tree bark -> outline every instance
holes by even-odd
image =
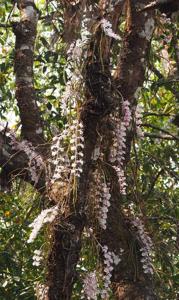
[[[112,204],[109,211],[107,228],[102,235],[102,243],[108,246],[110,250],[115,249],[118,254],[121,246],[124,250],[124,257],[122,265],[114,270],[114,281],[118,287],[116,293],[117,299],[155,299],[155,296],[152,276],[146,276],[142,269],[142,265],[140,261],[141,255],[139,251],[140,247],[131,226],[128,216],[126,216],[121,207],[120,200],[120,192],[114,189],[112,199]],[[122,46],[122,50],[120,56],[117,69],[115,73],[114,78],[117,87],[124,100],[128,100],[131,104],[131,108],[132,112],[137,104],[136,92],[138,88],[142,87],[145,79],[145,70],[147,63],[148,54],[150,50],[150,43],[154,28],[154,12],[152,11],[147,14],[138,13],[136,9],[136,3],[132,2],[128,8],[128,19],[126,31]],[[131,142],[133,138],[133,129],[129,127],[127,137],[127,143],[126,160],[125,165],[130,160],[130,154]],[[141,34],[150,22],[150,35],[145,35]],[[137,1],[137,4],[146,4],[148,1]],[[114,183],[114,173],[110,180]],[[134,245],[131,252],[131,244]]]
[[[135,92],[144,83],[145,66],[151,38],[154,27],[153,12],[146,15],[136,12],[135,4],[128,3],[127,14],[126,32],[123,42],[123,46],[114,79],[110,76],[109,65],[110,39],[103,36],[99,25],[93,28],[98,28],[93,34],[93,38],[89,49],[86,67],[86,83],[87,89],[86,100],[81,113],[81,119],[84,125],[85,148],[84,149],[84,169],[79,183],[75,208],[72,206],[73,200],[71,198],[71,205],[68,210],[69,212],[67,216],[63,216],[60,220],[60,224],[55,225],[52,241],[53,245],[48,260],[48,267],[47,286],[49,287],[48,300],[63,299],[71,300],[72,294],[72,287],[77,275],[75,269],[80,255],[81,243],[81,237],[83,229],[86,224],[85,208],[87,203],[89,189],[89,185],[94,167],[94,163],[92,159],[92,155],[96,146],[99,132],[103,135],[107,135],[107,131],[101,133],[100,128],[105,127],[106,118],[115,108],[116,101],[120,101],[114,95],[113,82],[124,99],[128,99],[131,103],[131,107],[136,106]],[[122,273],[120,268],[116,268],[113,277],[117,287],[116,295],[117,299],[155,299],[153,288],[150,277],[144,275],[140,261],[139,246],[135,234],[132,230],[129,219],[124,214],[120,205],[120,193],[116,186],[112,192],[112,203],[108,219],[108,225],[106,231],[100,235],[99,239],[104,245],[108,245],[110,250],[116,249],[117,254],[121,246],[125,249],[125,258],[122,267]],[[146,22],[152,22],[152,27],[150,31],[150,36],[144,36],[140,33],[145,31]],[[133,135],[131,130],[128,131],[128,157],[125,161],[129,160],[130,146]],[[133,240],[134,248],[129,257],[130,244]],[[116,181],[114,172],[110,179],[111,182]],[[104,1],[100,2],[102,9],[105,5]],[[147,1],[138,1],[145,5]],[[135,268],[137,268],[137,276]]]
[[[112,77],[110,70],[110,51],[114,40],[105,36],[99,23],[104,16],[106,1],[99,1],[99,19],[96,20],[86,62],[85,76],[86,84],[86,100],[82,108],[80,119],[84,125],[84,167],[79,182],[75,205],[72,192],[69,193],[70,200],[64,214],[60,215],[53,225],[51,240],[51,248],[48,259],[48,273],[47,277],[48,295],[48,300],[71,300],[73,285],[77,277],[76,268],[80,255],[81,245],[81,238],[84,228],[88,222],[86,214],[90,184],[95,166],[94,165],[93,154],[98,142],[99,132],[104,142],[110,135],[110,114],[120,102],[119,93],[123,99],[130,101],[132,111],[137,104],[136,93],[137,89],[142,86],[145,78],[145,67],[154,25],[154,18],[153,11],[149,11],[147,14],[137,11],[136,3],[146,5],[148,0],[126,1],[126,28],[116,72]],[[140,259],[140,246],[130,221],[130,216],[126,215],[120,203],[121,197],[117,181],[116,173],[109,168],[109,181],[111,185],[111,204],[106,231],[100,231],[96,232],[97,239],[102,245],[106,245],[117,253],[123,248],[125,253],[122,264],[114,269],[113,278],[115,297],[119,299],[155,299],[151,277],[144,275]],[[15,70],[16,78],[16,96],[20,112],[22,127],[22,135],[36,146],[44,142],[42,123],[39,110],[36,102],[33,81],[33,55],[36,32],[37,12],[33,0],[22,0],[18,2],[18,7],[21,13],[21,22],[14,24],[14,31],[16,38]],[[27,169],[28,161],[27,155],[22,151],[14,156],[14,152],[7,137],[5,143],[3,133],[0,133],[0,139],[2,154],[0,161],[6,174],[17,174],[19,170]],[[71,9],[66,16],[66,41],[71,42],[78,33],[80,26],[80,17],[76,8],[70,6]],[[130,150],[133,133],[133,129],[128,127],[126,165],[130,158]],[[111,19],[113,30],[117,29],[118,21],[122,9],[120,5]],[[42,176],[38,183],[39,187],[43,187],[45,180]],[[27,181],[31,181],[30,176],[26,170],[24,175]],[[69,30],[72,26],[72,20],[75,20],[75,26],[69,35]],[[151,26],[150,30],[145,28]],[[133,246],[131,252],[131,242]]]
[[[17,5],[19,9],[21,17],[19,22],[13,24],[14,33],[16,37],[15,52],[15,59],[14,70],[16,77],[16,97],[19,109],[22,127],[22,136],[36,146],[44,143],[43,130],[42,122],[39,109],[37,105],[35,92],[34,87],[33,71],[34,49],[35,42],[36,36],[36,29],[38,17],[37,9],[33,0],[18,0]]]
[[[28,182],[33,185],[34,185],[34,183],[31,176],[29,168],[29,159],[30,159],[26,152],[22,150],[18,151],[13,148],[13,144],[11,134],[11,133],[8,129],[8,132],[4,132],[4,130],[0,131],[0,166],[2,170],[0,178],[0,185],[2,189],[6,189],[7,187],[11,185],[13,178],[19,178]],[[38,182],[37,182],[35,187],[39,192],[43,192],[45,188],[45,170],[43,169],[40,174]]]

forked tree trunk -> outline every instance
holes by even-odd
[[[48,296],[48,300],[64,299],[68,300],[72,299],[72,291],[73,285],[77,277],[76,268],[79,259],[81,247],[81,238],[84,227],[89,221],[85,215],[87,200],[89,196],[89,185],[94,167],[94,163],[92,159],[92,155],[96,146],[99,134],[103,140],[107,140],[109,132],[109,114],[115,110],[115,106],[119,100],[116,95],[115,90],[126,100],[130,101],[132,109],[136,106],[137,102],[135,96],[136,90],[143,85],[144,79],[146,61],[154,26],[153,12],[146,14],[138,13],[136,7],[136,3],[132,1],[126,1],[126,30],[122,45],[122,49],[115,75],[111,77],[109,65],[110,47],[112,46],[110,38],[106,38],[102,32],[98,20],[94,26],[93,36],[88,53],[88,57],[85,63],[86,67],[86,99],[81,112],[81,119],[84,125],[84,168],[79,182],[77,194],[77,199],[74,207],[72,197],[67,210],[68,214],[62,216],[53,229],[52,242],[52,246],[48,261],[48,268],[47,285],[49,289]],[[113,276],[114,288],[114,298],[119,299],[155,299],[153,288],[152,278],[143,273],[142,265],[140,261],[141,257],[139,244],[129,219],[122,210],[120,204],[120,192],[117,186],[117,180],[116,175],[113,171],[109,178],[113,187],[112,192],[112,204],[110,208],[107,226],[106,230],[102,232],[97,232],[96,236],[103,245],[107,245],[112,252],[113,248],[118,253],[122,247],[125,253],[122,265],[114,270]],[[133,138],[133,134],[129,129],[127,141],[127,149],[126,164],[129,159],[130,145]],[[101,16],[106,5],[105,1],[100,1]],[[151,27],[145,36],[145,27],[149,22]],[[112,18],[113,27],[117,26],[116,17]],[[137,4],[148,4],[146,0],[140,0]],[[117,11],[121,13],[121,6]],[[105,149],[106,153],[110,149]],[[131,244],[133,245],[131,252]]]
[[[106,172],[111,194],[111,205],[109,211],[106,230],[94,230],[97,241],[103,245],[107,245],[110,250],[118,254],[123,247],[124,255],[121,264],[114,269],[112,283],[115,299],[154,300],[155,296],[153,289],[152,276],[143,272],[140,249],[141,245],[133,226],[130,216],[122,208],[120,191],[116,172],[110,166],[107,154],[111,145],[111,118],[110,114],[115,112],[116,107],[121,111],[121,99],[130,101],[131,111],[134,111],[137,104],[136,91],[143,85],[147,58],[154,26],[154,16],[152,10],[146,13],[140,12],[139,8],[147,4],[149,0],[135,0],[117,1],[118,3],[108,17],[113,26],[113,30],[117,32],[119,16],[125,11],[126,26],[122,43],[122,47],[115,73],[111,75],[110,64],[110,57],[114,42],[113,38],[106,36],[100,22],[106,15],[105,10],[109,3],[107,0],[101,0],[95,8],[96,15],[91,25],[91,38],[87,52],[87,57],[84,63],[85,67],[84,74],[86,89],[86,98],[80,113],[80,119],[84,127],[84,160],[83,171],[78,182],[76,200],[73,199],[73,193],[71,187],[65,212],[56,219],[51,229],[50,243],[51,247],[48,259],[46,284],[48,288],[48,292],[44,300],[68,300],[72,299],[73,286],[78,276],[76,268],[80,255],[83,230],[90,222],[90,216],[86,213],[89,202],[90,184],[93,179],[93,173],[97,166],[97,162],[94,162],[93,155],[95,150],[99,145],[99,139],[104,152],[103,166]],[[37,11],[33,0],[18,0],[17,4],[21,14],[21,19],[19,23],[14,24],[14,32],[16,36],[15,68],[16,80],[16,94],[22,125],[22,135],[33,144],[37,146],[44,142],[43,131],[39,110],[36,103],[33,82],[33,53],[36,34],[37,16]],[[72,42],[79,34],[83,12],[86,5],[94,4],[94,1],[76,1],[63,0],[64,11],[64,37],[68,43]],[[127,133],[127,150],[125,160],[125,167],[130,158],[131,143],[134,133],[130,126]],[[66,199],[59,197],[58,201],[62,203]],[[122,4],[125,3],[125,10]],[[104,260],[101,255],[101,262]]]

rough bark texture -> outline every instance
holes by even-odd
[[[93,105],[93,99],[89,99],[92,101],[87,102],[83,109],[82,115],[81,117],[84,123],[84,135],[85,139],[84,158],[84,162],[83,175],[80,180],[78,190],[77,199],[74,207],[72,198],[70,202],[69,215],[60,220],[60,225],[55,226],[52,240],[53,246],[49,257],[48,268],[49,274],[48,272],[47,284],[49,288],[49,295],[48,293],[49,300],[62,299],[71,299],[71,293],[73,284],[76,277],[76,265],[79,258],[81,247],[81,236],[86,220],[84,209],[87,201],[88,187],[90,180],[90,174],[92,171],[92,156],[96,143],[97,136],[96,127],[107,108],[102,101],[104,98],[99,98],[97,104]]]
[[[15,64],[14,69],[16,77],[16,96],[20,113],[21,122],[22,126],[22,136],[31,142],[35,145],[42,144],[44,140],[43,137],[43,132],[42,123],[39,110],[37,106],[33,78],[33,65],[34,47],[36,35],[36,29],[38,16],[34,1],[30,0],[17,0],[18,7],[21,15],[21,21],[13,24],[13,29],[16,37],[15,54]]]
[[[60,221],[60,225],[55,226],[54,230],[52,250],[49,257],[48,268],[49,272],[47,280],[47,284],[49,288],[48,300],[63,299],[71,299],[72,287],[76,277],[75,267],[78,261],[81,247],[81,235],[86,222],[85,214],[84,214],[87,201],[90,178],[93,167],[92,154],[96,146],[99,129],[105,121],[105,116],[111,112],[114,108],[117,100],[115,94],[109,69],[109,63],[110,39],[101,35],[100,26],[96,25],[97,30],[93,32],[93,39],[90,46],[86,68],[87,99],[82,110],[81,116],[84,126],[85,148],[84,155],[84,168],[78,188],[78,194],[74,209],[73,204],[69,209],[69,216]],[[116,299],[155,299],[152,288],[150,278],[144,277],[143,274],[138,251],[139,247],[135,239],[135,232],[131,233],[130,223],[124,215],[120,208],[119,191],[114,187],[111,207],[108,222],[108,228],[100,240],[111,249],[118,251],[122,246],[125,250],[125,260],[122,269],[116,269],[114,273],[114,282],[118,283]],[[123,43],[123,48],[114,79],[115,85],[124,99],[128,99],[132,105],[136,105],[136,100],[134,95],[138,87],[142,86],[144,80],[145,64],[150,43],[150,38],[140,37],[139,33],[144,30],[146,22],[153,16],[147,13],[147,15],[136,13],[134,4],[129,7],[130,3],[128,3],[127,12],[126,32]],[[130,152],[131,134],[129,131],[128,146],[128,152]],[[131,246],[130,245],[131,241],[135,244],[130,253]],[[102,9],[105,5],[104,1],[100,2]],[[114,181],[115,175],[114,173],[110,180]],[[141,1],[141,3],[146,3],[146,1]]]
[[[84,146],[84,161],[83,174],[80,179],[77,194],[77,199],[74,207],[72,198],[69,210],[69,216],[60,221],[60,225],[55,226],[52,241],[53,244],[48,263],[48,269],[47,286],[49,287],[48,300],[63,299],[71,299],[72,295],[72,290],[73,284],[76,278],[76,265],[79,258],[81,247],[81,235],[86,223],[85,206],[87,202],[89,183],[93,165],[92,156],[98,135],[97,132],[97,127],[100,121],[103,117],[111,108],[111,98],[108,89],[105,90],[100,86],[106,83],[111,91],[111,85],[108,81],[110,74],[108,68],[108,64],[102,65],[99,61],[100,52],[99,54],[100,33],[97,32],[98,39],[96,41],[95,49],[98,60],[93,63],[93,41],[90,47],[88,61],[86,69],[86,81],[88,89],[86,96],[87,100],[83,107],[81,115],[81,119],[84,125],[84,135],[85,139]]]
[[[108,226],[102,237],[103,244],[108,245],[111,250],[116,248],[117,254],[121,247],[124,249],[125,257],[121,266],[114,271],[114,282],[117,282],[118,287],[116,295],[117,299],[155,299],[153,288],[152,278],[149,276],[144,276],[140,260],[139,246],[135,238],[135,232],[133,232],[128,219],[123,213],[120,208],[120,198],[119,193],[116,188],[113,188],[113,192],[112,203],[108,217]],[[128,18],[127,27],[127,31],[123,41],[122,50],[116,72],[114,76],[115,82],[118,89],[123,98],[130,101],[132,110],[138,102],[135,96],[136,90],[142,86],[145,78],[145,68],[152,35],[154,28],[151,27],[150,36],[141,36],[141,32],[145,31],[145,27],[148,21],[149,22],[154,25],[153,12],[146,14],[140,14],[136,12],[135,3],[129,4],[127,18]],[[129,159],[131,142],[133,134],[129,128],[127,142],[127,149],[126,164]],[[143,4],[147,4],[147,1],[137,1]],[[114,179],[114,173],[111,178],[112,183]]]
[[[81,112],[81,119],[84,125],[84,162],[83,173],[79,182],[75,204],[72,194],[65,213],[57,218],[52,228],[51,249],[48,260],[48,266],[47,285],[49,289],[48,294],[48,300],[70,300],[72,296],[72,288],[77,276],[76,265],[79,259],[81,247],[81,237],[84,227],[87,223],[86,214],[86,207],[90,182],[94,164],[92,157],[100,132],[104,139],[110,135],[108,124],[108,115],[115,110],[115,106],[120,102],[119,93],[126,100],[130,101],[131,107],[135,106],[137,101],[135,97],[136,90],[141,87],[144,81],[146,59],[149,50],[152,28],[150,36],[145,36],[145,27],[148,22],[153,22],[153,12],[143,13],[136,10],[135,4],[147,4],[148,0],[134,1],[126,0],[126,28],[121,52],[116,72],[112,78],[109,63],[110,49],[114,41],[105,36],[100,27],[100,20],[104,15],[106,1],[99,1],[99,19],[96,18],[96,25],[92,30],[94,35],[89,48],[85,71],[86,85],[86,99]],[[106,232],[96,232],[98,239],[111,250],[115,249],[116,254],[121,248],[125,249],[125,258],[120,268],[116,268],[113,275],[114,289],[117,299],[144,299],[148,300],[155,299],[151,278],[144,276],[140,261],[139,246],[131,227],[129,218],[122,211],[120,203],[120,194],[115,173],[109,170],[109,179],[112,183],[112,203],[109,211],[107,228]],[[39,111],[36,103],[33,82],[33,55],[36,32],[37,14],[34,1],[22,0],[18,2],[18,7],[21,13],[21,22],[14,24],[14,32],[16,36],[15,70],[16,78],[16,95],[20,112],[22,127],[22,135],[36,146],[43,142],[43,131]],[[4,141],[5,137],[1,133],[0,138],[0,147],[2,154],[0,161],[6,174],[27,168],[28,160],[24,152],[15,155],[8,141]],[[78,10],[78,5],[71,5],[68,0],[63,3],[68,6],[65,15],[65,40],[69,43],[77,36],[80,26],[82,10]],[[111,20],[115,31],[122,9],[119,4]],[[129,127],[126,163],[129,159],[132,132]],[[25,179],[29,180],[29,176],[26,171]],[[38,182],[40,186],[44,184],[43,177],[42,182]],[[79,1],[79,5],[85,4],[83,2]]]
[[[77,4],[71,3],[67,0],[63,0],[62,2],[64,7],[64,40],[68,45],[68,46],[78,38],[80,37],[81,22],[85,5],[86,1],[86,0],[77,1]]]
[[[7,136],[6,132],[2,130],[0,133],[0,166],[2,170],[0,178],[0,184],[1,188],[7,188],[11,183],[11,182],[15,176],[32,184],[34,184],[33,183],[29,170],[28,162],[29,164],[29,158],[25,152],[26,151],[17,151],[13,149],[12,144],[12,140],[10,136]],[[43,170],[36,185],[36,187],[40,192],[44,191],[45,183],[45,170]]]

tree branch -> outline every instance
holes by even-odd
[[[141,126],[146,127],[148,127],[162,132],[172,137],[174,137],[172,138],[176,140],[179,141],[179,137],[177,136],[176,136],[168,131],[156,126],[151,124],[150,124],[145,123],[141,124]]]
[[[29,161],[30,159],[26,152],[22,150],[18,151],[13,148],[13,140],[9,130],[8,130],[6,135],[2,130],[0,133],[0,166],[2,170],[0,176],[1,187],[7,188],[5,187],[9,185],[9,184],[13,177],[17,177],[22,179],[28,182],[33,185],[34,185],[29,168]],[[41,174],[40,174],[38,182],[36,182],[36,187],[39,191],[43,192],[45,187],[45,174],[44,170],[41,170]]]
[[[151,10],[147,15],[136,11],[136,5],[144,5],[149,1],[138,1],[134,2],[128,1],[128,5],[132,4],[128,9],[126,31],[122,45],[122,49],[118,63],[117,69],[114,75],[115,83],[119,92],[122,96],[124,100],[128,100],[131,104],[131,109],[135,108],[137,103],[135,96],[136,90],[143,85],[145,78],[145,67],[147,64],[147,55],[154,28],[154,14]],[[108,245],[110,250],[115,249],[118,254],[122,246],[126,255],[124,264],[114,271],[114,280],[118,283],[119,287],[126,285],[126,290],[130,291],[130,299],[138,299],[142,297],[151,299],[155,299],[153,288],[152,277],[144,274],[140,262],[140,253],[137,251],[140,249],[140,245],[136,241],[135,232],[132,232],[130,226],[126,224],[126,218],[120,207],[120,194],[115,185],[115,190],[112,195],[112,200],[108,215],[108,222],[106,230],[103,233],[102,238],[103,244]],[[129,161],[131,144],[133,138],[133,134],[132,130],[129,130],[127,138],[127,152],[126,163]],[[120,287],[117,293],[117,299],[124,299],[125,297]],[[151,28],[149,36],[145,32],[145,26],[150,23]],[[125,261],[128,266],[128,274],[126,274],[124,270],[126,270]],[[132,254],[130,246],[133,242],[134,247]],[[129,262],[130,255],[135,263]],[[114,176],[111,174],[111,181],[114,182]],[[135,274],[135,267],[138,271],[138,275]],[[139,289],[135,288],[139,285]]]
[[[0,27],[2,28],[6,28],[4,29],[12,27],[12,24],[0,23]]]
[[[161,169],[154,178],[152,182],[151,181],[151,185],[147,194],[145,197],[146,197],[146,199],[149,197],[154,188],[157,181],[161,174],[162,175],[164,173],[164,169]]]
[[[158,139],[171,140],[177,140],[175,138],[170,136],[165,135],[161,135],[146,133],[144,133],[145,138],[146,137],[152,138],[156,139],[154,138]]]
[[[84,12],[84,9],[86,2],[87,1],[81,0],[76,4],[72,4],[67,0],[63,0],[62,3],[64,7],[64,35],[63,33],[64,40],[68,45],[68,46],[77,39],[79,38],[79,37],[81,26],[82,17]]]
[[[179,98],[179,94],[177,90],[171,85],[167,84],[169,83],[173,83],[175,79],[176,83],[177,81],[177,79],[165,78],[159,70],[155,68],[155,66],[149,63],[149,67],[150,69],[159,79],[158,81],[153,83],[151,88],[153,88],[154,90],[155,86],[161,87],[159,86],[164,86],[166,85],[168,90],[169,90],[173,93],[177,100]]]
[[[145,117],[151,116],[162,117],[171,117],[171,114],[167,113],[159,113],[147,112],[142,115]]]
[[[143,8],[139,10],[140,12],[151,11],[149,10],[160,9],[158,10],[162,13],[164,13],[168,16],[166,17],[170,17],[172,14],[173,13],[179,10],[179,5],[178,0],[170,0],[160,1],[156,0],[148,4]]]

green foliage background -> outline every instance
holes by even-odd
[[[177,23],[157,24],[161,31],[153,39],[151,52],[149,56],[150,63],[147,69],[146,82],[139,95],[140,102],[144,109],[143,118],[145,138],[140,140],[136,138],[133,144],[131,161],[128,166],[129,196],[123,203],[124,207],[132,205],[137,214],[143,214],[151,236],[153,240],[155,253],[154,260],[155,274],[159,299],[177,299],[177,287],[179,283],[179,259],[178,255],[179,245],[179,192],[178,153],[179,127],[173,124],[171,120],[176,115],[179,105],[179,85],[175,62],[175,41],[171,36],[174,31],[178,36],[178,27]],[[41,208],[40,196],[29,185],[15,180],[11,193],[0,193],[0,276],[1,283],[0,290],[0,299],[18,300],[35,299],[34,290],[34,283],[43,281],[43,265],[38,269],[32,265],[32,258],[34,250],[43,247],[43,234],[32,244],[27,244],[29,232],[28,226],[38,214]],[[35,85],[38,103],[45,120],[46,136],[50,138],[55,130],[60,129],[63,125],[64,121],[61,116],[59,103],[66,81],[66,59],[65,46],[62,40],[63,27],[62,20],[62,12],[57,1],[51,1],[47,8],[45,1],[40,0],[37,4],[42,16],[50,16],[54,10],[57,14],[53,22],[47,17],[39,21],[34,63]],[[14,121],[13,128],[19,129],[19,114],[14,95],[14,83],[13,66],[15,38],[9,23],[18,19],[18,12],[10,0],[1,0],[0,8],[1,22],[8,27],[0,27],[0,119],[9,121],[9,116],[13,116]],[[96,258],[92,247],[86,241],[78,268],[83,276],[87,270],[94,270]],[[161,51],[165,46],[163,39],[168,43],[168,48],[170,63],[173,67],[170,73],[166,73],[161,55]],[[174,140],[168,140],[149,137],[150,133],[157,136],[162,134],[160,127],[178,138]],[[79,299],[81,288],[81,278],[79,278],[74,294],[74,299]]]

